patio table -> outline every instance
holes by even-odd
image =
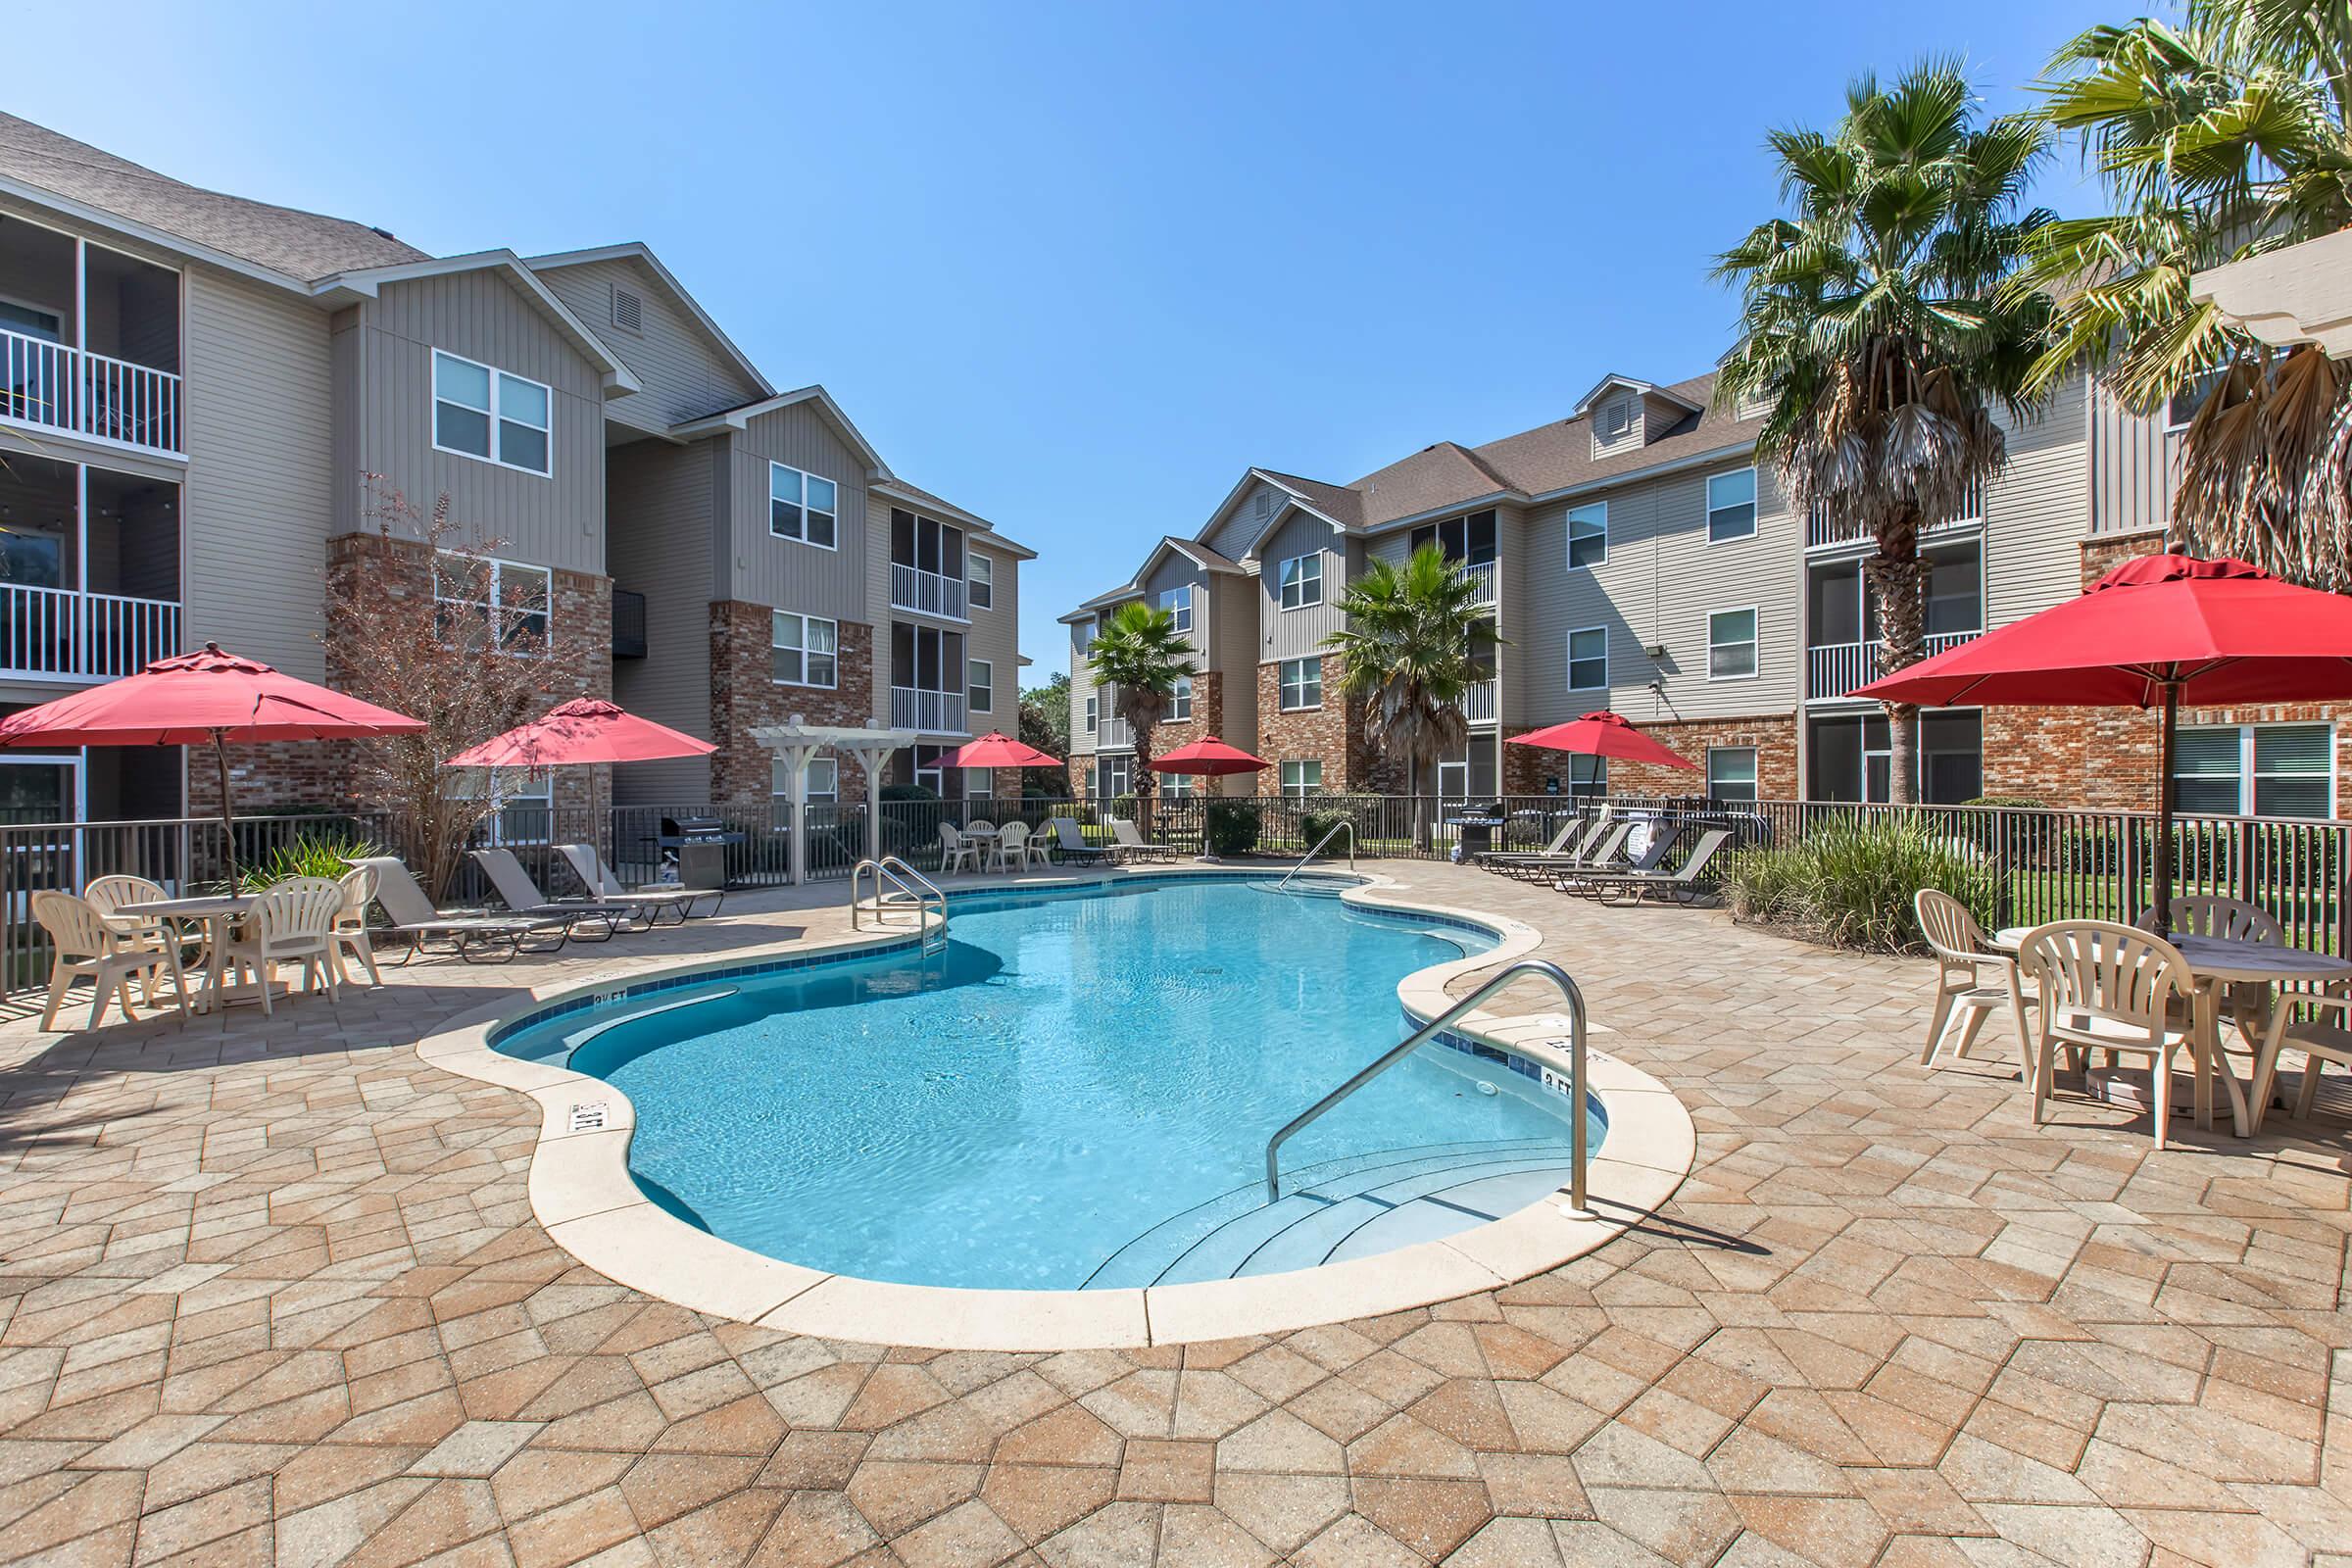
[[[979,852],[975,874],[985,874],[989,869],[999,835],[997,827],[958,829],[959,837],[978,848]]]
[[[117,912],[120,916],[199,923],[207,926],[208,944],[205,990],[194,1002],[194,1010],[201,1012],[224,1003],[224,950],[232,925],[255,906],[254,895],[222,895],[151,901],[121,906]]]

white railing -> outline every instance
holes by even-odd
[[[1132,749],[1134,743],[1132,726],[1125,718],[1107,714],[1101,716],[1097,744],[1097,751]]]
[[[1869,530],[1849,522],[1833,524],[1821,505],[1817,504],[1812,508],[1808,520],[1807,545],[1809,549],[1834,548],[1869,543]],[[1974,526],[1983,521],[1983,487],[1981,483],[1970,486],[1959,514],[1930,525],[1923,531],[1931,536],[1946,530]]]
[[[1473,683],[1465,689],[1461,704],[1464,718],[1472,724],[1491,723],[1496,718],[1496,683],[1493,678]]]
[[[956,619],[966,618],[966,584],[962,579],[894,562],[891,565],[891,595],[893,607]]]
[[[0,331],[0,419],[64,431],[143,450],[177,454],[183,452],[179,375],[14,332]]]
[[[179,652],[181,607],[178,603],[0,582],[0,674],[98,681],[135,673],[150,662]]]
[[[1473,589],[1473,605],[1491,607],[1496,603],[1496,564],[1493,562],[1459,564],[1456,568],[1456,575]]]
[[[1819,701],[1841,699],[1878,676],[1881,666],[1882,643],[1875,641],[1814,645],[1808,649],[1808,700]],[[1974,630],[1930,635],[1926,640],[1926,653],[1929,658],[1978,638],[1983,632]]]
[[[958,693],[894,686],[891,690],[892,727],[913,729],[928,733],[960,734],[966,732],[965,696]]]

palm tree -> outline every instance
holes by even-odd
[[[2208,390],[2188,428],[2172,524],[2175,542],[2200,554],[2232,554],[2315,587],[2352,589],[2352,371],[2310,345],[2271,349],[2189,298],[2194,271],[2334,232],[2352,223],[2352,10],[2340,0],[2189,0],[2180,26],[2149,19],[2087,30],[2060,50],[2043,76],[2040,118],[2078,139],[2116,206],[2110,215],[2053,223],[2038,235],[2029,282],[2060,296],[2059,329],[2034,370],[2043,385],[2087,360],[2126,406],[2149,414],[2181,391]]]
[[[1195,650],[1176,629],[1171,612],[1137,601],[1120,607],[1107,618],[1086,656],[1095,681],[1115,687],[1115,709],[1132,728],[1134,744],[1134,782],[1139,817],[1148,817],[1154,777],[1150,768],[1152,730],[1163,717],[1176,680],[1200,673],[1191,657]]]
[[[1846,115],[1829,134],[1797,127],[1770,134],[1792,216],[1766,220],[1719,259],[1717,273],[1742,290],[1742,337],[1721,364],[1715,396],[1724,407],[1769,406],[1756,445],[1797,512],[1876,546],[1864,568],[1880,609],[1883,673],[1892,673],[1924,658],[1927,567],[1918,548],[1922,528],[1963,514],[1968,498],[2006,465],[2006,444],[1990,406],[2025,414],[2027,374],[2043,340],[2049,308],[2039,295],[2003,292],[2030,236],[2051,219],[2022,202],[2031,173],[2047,154],[2048,131],[2026,116],[1979,121],[1975,99],[1957,64],[1930,59],[1886,86],[1867,74],[1849,86]],[[1891,799],[1906,804],[1915,799],[1916,708],[1889,703]]]
[[[1401,567],[1389,560],[1375,560],[1340,598],[1347,628],[1328,637],[1323,646],[1339,658],[1342,690],[1348,701],[1364,701],[1367,737],[1384,756],[1405,760],[1413,775],[1415,843],[1426,847],[1427,825],[1423,822],[1417,779],[1445,753],[1466,742],[1469,727],[1460,706],[1468,686],[1488,677],[1473,652],[1475,641],[1493,642],[1486,613],[1476,607],[1477,590],[1434,543],[1421,546]]]

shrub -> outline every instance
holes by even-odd
[[[280,881],[300,876],[338,880],[350,870],[353,859],[379,854],[376,847],[355,836],[340,832],[317,832],[305,830],[271,848],[262,858],[243,866],[242,888],[247,892],[258,892]]]
[[[1835,821],[1819,824],[1804,837],[1782,847],[1744,849],[1731,853],[1724,885],[1726,898],[1737,919],[1781,927],[1828,944],[1873,952],[1903,953],[1925,949],[1911,901],[1919,888],[1936,887],[1961,900],[1988,929],[1999,924],[2000,877],[1973,846],[1936,835],[1918,822],[1882,818],[1862,822]]]
[[[1961,804],[1967,807],[2046,809],[2045,803],[2036,798],[2015,795],[1984,795],[1967,800]]]
[[[913,783],[885,784],[879,792],[879,798],[883,803],[902,802],[937,802],[940,798],[938,794],[925,786]]]
[[[1304,811],[1298,818],[1298,833],[1302,848],[1310,850],[1319,844],[1343,822],[1350,823],[1352,830],[1352,840],[1342,840],[1330,848],[1336,854],[1343,845],[1367,839],[1371,831],[1370,810],[1362,808]]]
[[[1204,807],[1204,835],[1208,852],[1220,856],[1236,856],[1250,853],[1256,848],[1262,826],[1257,805],[1252,801],[1211,798]]]

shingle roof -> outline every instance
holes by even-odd
[[[189,185],[14,116],[0,113],[0,174],[306,282],[339,271],[427,260],[428,254],[363,223],[223,194]]]
[[[1362,497],[1355,491],[1346,486],[1331,484],[1260,466],[1257,471],[1304,496],[1308,505],[1346,526],[1359,525],[1362,519]]]
[[[1516,488],[1511,482],[1475,454],[1455,442],[1440,442],[1359,479],[1350,487],[1361,495],[1361,522],[1365,527]]]
[[[1540,494],[1637,471],[1752,439],[1762,424],[1761,418],[1740,419],[1713,405],[1711,398],[1715,377],[1712,372],[1661,389],[1700,406],[1700,412],[1685,419],[1669,434],[1633,449],[1596,458],[1592,451],[1589,419],[1569,419],[1541,426],[1478,447],[1475,454],[1523,493]]]

